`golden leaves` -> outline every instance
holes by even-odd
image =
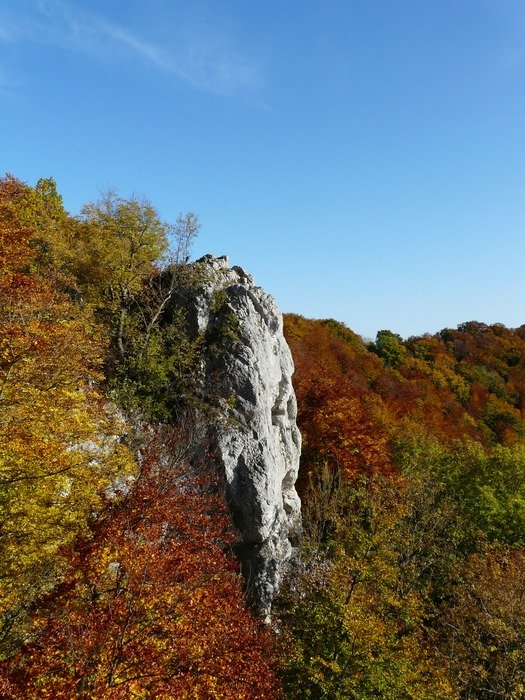
[[[104,345],[88,309],[76,307],[48,281],[39,279],[28,272],[32,254],[26,233],[0,223],[0,239],[5,245],[0,261],[0,500],[2,511],[0,534],[3,586],[0,595],[0,608],[5,620],[17,617],[36,595],[50,588],[64,567],[57,551],[86,527],[88,519],[99,503],[100,490],[108,486],[118,473],[133,470],[133,460],[116,438],[123,429],[94,386],[101,377],[100,366]]]

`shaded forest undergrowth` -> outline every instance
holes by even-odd
[[[194,214],[181,215],[174,225],[163,223],[149,202],[108,192],[74,218],[67,214],[51,178],[31,187],[8,175],[0,181],[0,543],[2,582],[0,590],[0,698],[389,698],[525,698],[525,422],[525,330],[474,322],[408,341],[385,329],[368,345],[342,324],[287,315],[284,328],[296,363],[295,385],[304,446],[298,487],[303,501],[304,539],[275,608],[274,626],[265,628],[246,608],[222,486],[208,467],[201,437],[214,414],[214,397],[200,394],[198,376],[205,338],[188,339],[184,316],[171,304],[198,284],[186,261],[199,224]]]

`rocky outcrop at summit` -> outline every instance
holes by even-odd
[[[199,281],[195,293],[185,304],[190,333],[204,337],[206,349],[203,365],[203,387],[206,394],[220,397],[219,417],[211,429],[212,452],[226,480],[233,521],[240,536],[238,552],[250,597],[260,613],[268,617],[272,600],[278,589],[283,566],[290,557],[293,543],[301,531],[300,502],[294,486],[298,471],[301,441],[296,422],[296,401],[292,385],[293,361],[282,331],[282,316],[273,298],[267,294],[239,267],[230,268],[226,257],[215,258],[209,255],[193,263]]]

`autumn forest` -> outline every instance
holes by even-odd
[[[429,335],[405,339],[387,329],[368,342],[335,320],[311,320],[288,313],[284,332],[295,362],[294,382],[303,447],[297,487],[302,501],[303,534],[273,609],[272,624],[264,624],[249,607],[235,554],[235,538],[222,483],[197,445],[216,407],[214,395],[203,395],[197,379],[204,340],[187,336],[184,314],[171,312],[170,299],[191,294],[195,279],[188,261],[200,226],[196,214],[182,214],[174,224],[164,223],[148,201],[107,191],[75,216],[68,214],[51,177],[31,186],[7,174],[0,182],[0,698],[119,700],[129,698],[370,700],[520,700],[525,693],[525,329],[472,321]]]

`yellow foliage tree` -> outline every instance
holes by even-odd
[[[6,654],[23,620],[25,611],[35,598],[55,583],[63,565],[58,550],[85,529],[99,502],[100,491],[110,486],[117,476],[132,472],[133,459],[119,438],[124,429],[115,414],[103,400],[95,386],[101,377],[99,369],[104,347],[88,309],[75,306],[68,297],[56,291],[52,284],[29,273],[36,252],[30,246],[32,232],[17,227],[11,212],[0,198],[0,556],[2,584],[0,588],[0,637]]]

